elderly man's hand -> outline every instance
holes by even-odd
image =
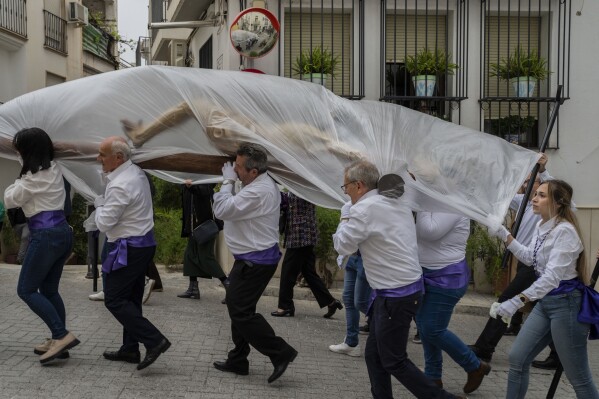
[[[105,202],[104,196],[99,196],[94,199],[94,207],[97,208],[103,206]]]
[[[341,219],[349,219],[350,215],[350,210],[352,206],[352,205],[351,201],[349,201],[345,203],[341,209]]]
[[[231,180],[236,181],[238,178],[238,176],[234,169],[234,166],[232,162],[226,162],[223,167],[222,170],[223,180]]]
[[[541,154],[541,158],[539,159],[537,163],[540,165],[539,172],[540,173],[541,173],[545,172],[546,168],[546,164],[548,160],[548,158],[546,154],[544,153],[539,153]]]

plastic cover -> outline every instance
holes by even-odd
[[[501,223],[510,201],[538,158],[538,154],[489,135],[393,104],[371,101],[352,101],[341,98],[319,85],[280,77],[239,72],[169,67],[150,66],[133,68],[96,75],[29,93],[0,106],[0,156],[16,160],[15,152],[10,147],[11,136],[24,127],[39,127],[47,131],[56,144],[69,150],[67,155],[57,159],[71,185],[91,202],[95,196],[103,193],[100,165],[95,161],[99,144],[106,136],[126,135],[135,146],[133,161],[138,162],[181,153],[218,156],[233,156],[239,142],[246,141],[260,144],[268,150],[270,174],[280,183],[299,196],[321,206],[338,208],[349,199],[341,189],[344,167],[354,160],[365,158],[376,164],[382,175],[395,173],[405,180],[405,194],[414,210],[457,212],[492,227]],[[149,172],[177,184],[190,177],[195,183],[220,181],[213,168],[212,176],[202,169],[196,174],[161,171]]]

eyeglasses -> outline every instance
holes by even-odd
[[[345,184],[340,186],[344,193],[348,193],[346,191],[346,187],[351,184],[359,182],[357,181],[352,181],[350,182],[349,182]]]

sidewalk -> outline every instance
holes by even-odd
[[[464,297],[458,302],[455,309],[455,313],[475,315],[484,316],[488,316],[489,309],[492,303],[496,301],[496,297],[492,295],[478,293],[473,290],[471,286]],[[300,287],[296,285],[294,288],[294,300],[310,300],[315,301],[315,299],[308,287]],[[279,287],[280,283],[279,278],[273,278],[267,287],[264,293],[265,296],[269,296],[278,297]],[[332,287],[329,290],[332,296],[337,299],[341,300],[343,291],[343,288]]]
[[[122,328],[107,310],[102,302],[89,301],[87,297],[92,293],[92,281],[85,278],[87,266],[66,266],[59,287],[67,310],[67,327],[82,343],[70,351],[71,357],[41,366],[32,348],[48,337],[48,329],[15,293],[20,266],[0,264],[0,399],[35,399],[39,398],[80,399],[184,398],[189,399],[301,399],[332,398],[365,399],[372,398],[364,357],[351,357],[330,352],[327,346],[343,342],[345,330],[345,315],[342,309],[330,319],[323,319],[324,312],[314,301],[299,299],[310,297],[307,288],[295,288],[295,317],[276,318],[269,315],[277,306],[277,297],[264,295],[256,308],[270,324],[276,333],[298,350],[299,355],[281,378],[272,384],[266,382],[273,369],[270,360],[253,349],[249,356],[250,367],[248,377],[219,372],[212,365],[213,361],[225,359],[227,352],[232,348],[230,324],[226,306],[220,303],[225,291],[218,280],[200,279],[201,300],[181,299],[176,296],[187,288],[189,280],[180,273],[171,273],[159,266],[165,292],[154,292],[143,309],[144,315],[164,333],[172,343],[172,347],[147,369],[138,372],[132,364],[106,361],[101,354],[106,350],[117,350],[121,344]],[[466,343],[473,343],[487,321],[487,309],[494,298],[468,293],[459,306],[450,323],[450,329]],[[491,362],[493,369],[476,392],[467,396],[471,399],[504,399],[507,384],[508,354],[515,337],[503,337]],[[467,374],[449,358],[444,356],[443,384],[450,393],[461,393]],[[544,399],[553,374],[545,370],[532,369],[527,399]],[[595,381],[599,381],[599,345],[589,342],[589,356]],[[410,359],[419,367],[423,367],[422,346],[409,342],[407,348]],[[575,398],[574,392],[564,375],[555,397],[561,399]],[[411,394],[393,378],[394,398],[412,398]],[[278,293],[278,279],[267,288],[272,295]],[[335,288],[332,294],[341,299],[341,289]],[[360,335],[360,346],[364,349],[366,336]],[[544,359],[547,351],[538,356]]]

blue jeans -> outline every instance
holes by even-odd
[[[508,381],[506,398],[516,399],[525,397],[529,381],[529,372],[531,363],[540,352],[553,340],[566,375],[575,390],[577,398],[592,399],[599,399],[599,394],[593,380],[588,361],[587,344],[589,325],[578,322],[577,317],[580,308],[581,294],[578,289],[566,294],[546,296],[539,301],[522,327],[510,351]]]
[[[416,321],[423,347],[425,362],[425,375],[432,379],[442,379],[443,350],[468,373],[479,368],[480,361],[469,347],[458,337],[447,328],[456,304],[466,293],[468,286],[457,289],[447,289],[426,285],[421,305],[416,316]]]
[[[359,341],[358,335],[359,331],[360,312],[367,313],[371,292],[371,288],[368,284],[363,266],[362,257],[353,254],[349,259],[345,268],[344,283],[343,299],[346,309],[346,318],[347,330],[344,342],[348,345],[354,347],[358,345]]]
[[[70,226],[65,222],[58,226],[44,229],[30,229],[30,242],[22,265],[17,287],[18,296],[46,323],[52,334],[52,339],[59,339],[65,336],[68,332],[65,327],[65,306],[58,291],[59,283],[63,270],[64,264],[71,252],[73,232]]]

